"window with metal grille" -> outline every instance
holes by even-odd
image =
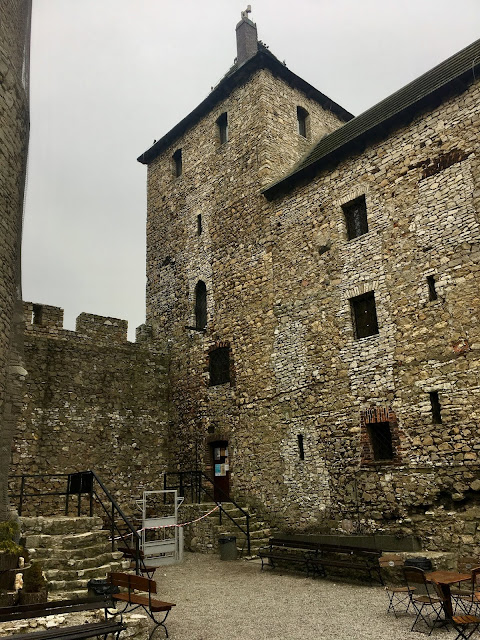
[[[307,138],[307,124],[309,115],[307,111],[303,108],[297,105],[297,118],[298,132],[302,137]]]
[[[427,275],[427,280],[429,296],[429,301],[433,301],[438,299],[438,295],[436,289],[435,277],[432,275],[428,276]]]
[[[176,177],[180,177],[181,176],[183,171],[182,154],[182,149],[177,149],[174,153],[172,157],[174,166],[174,173]]]
[[[206,285],[203,281],[199,281],[195,288],[195,328],[199,330],[205,329],[207,322],[207,292]]]
[[[220,347],[211,351],[209,355],[209,364],[210,386],[221,385],[230,382],[230,351],[229,347]]]
[[[354,327],[355,337],[359,339],[380,333],[379,332],[374,292],[372,291],[350,299],[350,303]]]
[[[348,241],[367,233],[368,231],[367,213],[365,196],[363,195],[341,206],[342,207],[345,217],[347,229],[347,233]]]
[[[391,460],[394,458],[394,454],[391,431],[389,422],[378,422],[367,424],[367,430],[371,447],[373,451],[373,460]]]
[[[216,122],[217,123],[220,146],[228,141],[228,121],[227,112],[223,112],[219,117]]]
[[[442,422],[441,409],[441,405],[439,399],[439,395],[437,391],[429,392],[431,406],[432,420],[432,424],[441,424]]]

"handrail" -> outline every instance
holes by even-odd
[[[69,507],[69,496],[78,495],[77,510],[78,515],[81,516],[81,495],[89,495],[89,515],[93,516],[93,501],[94,497],[108,518],[110,525],[112,552],[115,548],[115,540],[120,538],[125,546],[131,548],[128,539],[131,535],[135,548],[135,574],[140,575],[140,566],[145,567],[140,551],[141,537],[121,508],[107,487],[93,470],[89,470],[70,474],[65,473],[57,474],[27,474],[11,476],[12,479],[20,477],[20,493],[11,495],[12,498],[18,498],[18,514],[22,515],[25,497],[60,496],[65,496],[65,514],[68,515]],[[41,478],[45,479],[60,478],[67,478],[66,490],[62,491],[25,493],[26,478]],[[117,514],[128,530],[127,539],[117,523]],[[72,491],[71,480],[76,476],[80,483],[77,488]],[[107,499],[103,499],[98,487]],[[85,479],[85,487],[82,485]]]
[[[241,532],[245,535],[247,543],[247,551],[249,556],[251,552],[250,525],[250,514],[245,510],[233,499],[221,489],[217,487],[214,489],[225,498],[225,502],[231,502],[246,518],[246,528],[243,527],[231,517],[231,516],[224,508],[221,501],[217,501],[212,493],[202,484],[202,479],[207,480],[209,484],[213,484],[213,480],[202,471],[181,471],[179,472],[166,472],[164,475],[164,489],[169,488],[174,488],[178,487],[183,496],[185,493],[186,484],[184,478],[190,476],[190,478],[195,480],[195,484],[190,483],[192,502],[194,495],[194,489],[197,501],[200,502],[202,492],[209,498],[219,506],[220,512],[220,525],[222,521],[222,513],[226,515]],[[174,486],[167,484],[167,475],[174,475],[178,476],[179,484]]]

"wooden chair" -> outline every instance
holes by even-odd
[[[407,613],[412,604],[411,600],[415,587],[402,586],[387,584],[385,589],[388,599],[387,613],[393,612],[396,618],[398,617],[398,613]],[[401,568],[404,566],[404,560],[401,556],[394,554],[383,554],[379,560],[380,568],[392,568],[396,567]]]
[[[468,640],[473,634],[477,629],[480,624],[480,618],[476,616],[472,615],[454,615],[451,621],[452,625],[458,634],[454,640]]]
[[[457,610],[466,615],[472,614],[477,615],[480,604],[480,566],[476,566],[471,571],[471,582],[462,584],[468,584],[468,588],[455,588],[451,590],[452,596],[452,600],[454,603],[454,612],[457,613]]]
[[[437,591],[434,585],[426,581],[425,575],[424,571],[418,568],[404,566],[403,571],[406,585],[411,590],[416,587],[419,593],[411,596],[411,601],[414,607],[416,613],[416,617],[410,631],[414,631],[418,623],[423,621],[430,630],[428,635],[431,634],[437,623],[445,624],[445,619],[442,618],[444,598]]]

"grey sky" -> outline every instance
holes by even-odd
[[[235,56],[235,26],[248,1],[231,0],[33,0],[31,83],[31,128],[29,170],[23,250],[23,299],[64,307],[66,328],[74,328],[74,318],[83,311],[128,319],[131,340],[136,326],[144,322],[145,274],[146,168],[135,161],[137,156],[193,109],[227,71]],[[480,7],[478,0],[438,0],[249,0],[260,38],[292,71],[356,115],[479,37]]]

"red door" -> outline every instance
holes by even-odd
[[[222,502],[229,501],[229,478],[230,472],[229,467],[228,442],[223,440],[211,443],[211,447],[213,468],[214,499],[218,502]]]

